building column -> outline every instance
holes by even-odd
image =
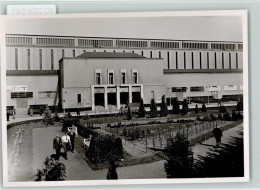
[[[104,89],[104,105],[105,109],[108,109],[108,103],[107,90],[107,86],[105,86]]]
[[[140,84],[140,94],[144,101],[144,95],[143,88],[143,84]]]
[[[116,86],[116,98],[117,104],[117,108],[120,109],[120,86],[118,86],[120,85]]]
[[[91,86],[91,104],[92,110],[95,110],[95,99],[94,96],[95,98],[95,93],[94,86]]]
[[[129,99],[128,103],[132,103],[132,86],[129,85]]]

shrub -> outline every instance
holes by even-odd
[[[143,98],[140,98],[140,104],[138,112],[138,116],[142,118],[144,118],[146,113],[143,101]]]
[[[197,121],[201,121],[201,119],[198,115],[196,119]]]
[[[56,109],[54,114],[54,118],[55,122],[59,122],[60,121],[60,117],[58,115],[58,110]]]
[[[35,181],[65,181],[66,179],[66,168],[64,164],[58,161],[57,161],[53,158],[47,157],[44,163],[45,168],[41,170],[38,170],[37,174],[35,176]]]
[[[222,113],[226,113],[227,111],[226,107],[224,106],[220,106],[219,108],[219,112]]]
[[[218,120],[223,120],[222,114],[220,112],[218,115]]]
[[[77,118],[67,118],[65,119],[64,120],[62,130],[63,132],[67,132],[68,131],[68,127],[72,127],[72,125],[76,125],[79,121],[79,119]]]
[[[237,103],[236,110],[239,111],[243,111],[243,98],[241,98]]]
[[[234,111],[233,109],[232,114],[232,121],[237,121],[238,119],[235,109]]]
[[[184,99],[182,107],[182,114],[185,115],[187,114],[189,110],[188,111],[188,106],[187,99]]]
[[[172,101],[173,109],[173,114],[179,114],[180,112],[179,102],[177,98],[173,98],[173,103]]]
[[[199,113],[199,110],[197,104],[196,104],[194,112],[195,114]]]
[[[202,104],[201,112],[207,112],[207,109],[205,103]]]
[[[168,114],[168,110],[167,105],[165,101],[165,96],[163,95],[161,99],[162,99],[161,105],[160,108],[161,108],[160,115],[162,117],[166,117]]]
[[[211,122],[211,117],[207,115],[205,115],[202,120],[205,121]]]
[[[127,119],[127,120],[131,121],[129,120],[132,120],[132,115],[129,104],[128,106]]]
[[[89,120],[90,118],[90,116],[88,114],[87,112],[83,118],[83,120]]]
[[[151,100],[150,111],[150,117],[153,118],[157,117],[158,115],[157,107],[154,99]]]
[[[187,139],[186,137],[179,133],[178,132],[174,138],[172,138],[168,139],[167,145],[165,149],[166,157],[166,161],[164,165],[165,166],[165,170],[167,174],[167,178],[183,178],[192,177],[193,173],[193,154],[190,143]]]
[[[51,112],[47,107],[45,111],[44,110],[44,115],[42,121],[45,125],[53,125],[54,123],[54,118],[51,117]]]
[[[237,113],[237,117],[240,121],[240,119],[243,119],[243,115],[239,112]]]
[[[230,115],[227,111],[225,114],[224,112],[223,119],[223,120],[228,121],[232,120],[231,119]]]
[[[214,116],[215,115],[211,113],[210,116],[211,121],[216,121],[217,118]]]
[[[126,128],[124,128],[123,131],[123,136],[127,137],[128,135]]]

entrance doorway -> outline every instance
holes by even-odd
[[[104,93],[95,93],[95,106],[104,106]]]
[[[141,93],[139,92],[132,92],[132,103],[139,103],[140,101]]]
[[[109,93],[107,94],[108,98],[108,105],[115,105],[116,107],[116,93]]]
[[[129,99],[129,93],[127,92],[121,92],[120,95],[120,104],[127,104]]]

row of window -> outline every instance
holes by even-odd
[[[205,90],[204,86],[192,86],[194,87],[190,87],[190,92],[204,92]],[[188,88],[189,87],[172,87],[172,92],[187,92]],[[224,86],[224,90],[226,91],[231,90],[238,90],[238,86],[234,85],[226,85],[228,86]],[[208,89],[208,91],[219,91],[221,90],[221,86],[209,86]],[[242,86],[240,86],[240,90],[243,90]]]
[[[54,46],[74,46],[74,39],[58,38],[36,38],[36,45],[47,46],[53,45]]]
[[[102,81],[101,70],[97,69],[95,72],[95,84],[97,85],[101,85],[102,83]],[[115,78],[114,73],[114,71],[112,70],[108,70],[108,84],[113,85],[115,81],[114,78]],[[138,71],[132,71],[132,84],[138,84]],[[121,70],[120,83],[122,84],[126,84],[127,80],[126,82],[126,72],[125,70]]]
[[[156,41],[152,41],[151,43],[150,41],[150,46],[156,48],[179,48],[179,42],[166,42]]]
[[[51,55],[50,53],[51,61],[51,70],[55,69],[54,68],[54,52],[52,48],[51,51]],[[18,49],[15,49],[15,69],[18,70]],[[27,49],[28,70],[30,70],[30,58],[31,56],[30,49]],[[42,70],[42,49],[39,49],[39,58],[40,70]],[[194,69],[194,52],[191,52],[191,69]],[[199,52],[199,61],[200,69],[202,69],[202,54],[203,53]],[[184,69],[186,69],[186,60],[187,56],[185,51],[183,54],[184,57],[183,58]],[[168,51],[167,53],[167,64],[169,70],[170,68],[170,55]],[[231,53],[228,54],[229,69],[231,69],[231,61],[232,63]],[[217,68],[217,55],[215,51],[214,57],[214,61],[215,69]],[[178,64],[179,66],[178,59],[178,52],[175,53],[176,63],[176,69],[178,69]],[[225,64],[224,53],[222,53],[222,68],[225,68]],[[236,68],[238,68],[238,52],[237,54],[236,52],[235,57]],[[207,59],[206,57],[207,65],[208,70],[209,68],[209,54],[207,51]],[[72,57],[76,57],[76,53],[75,50],[72,50]],[[62,57],[65,57],[65,52],[66,51],[62,50]],[[150,58],[153,58],[153,53],[154,52],[150,51]],[[158,52],[158,57],[161,58],[162,58],[161,53],[161,51]],[[141,53],[142,57],[144,54],[144,53],[142,50]],[[83,50],[83,53],[87,51],[85,50]],[[135,53],[133,50],[132,53]],[[106,52],[106,50],[103,51]],[[116,52],[115,49],[114,52]],[[94,52],[96,51],[95,49]]]
[[[187,42],[183,42],[182,44],[182,48],[189,49],[208,49],[208,43],[201,43]]]
[[[32,37],[6,37],[6,44],[11,45],[32,45]]]
[[[113,47],[113,40],[104,40],[88,39],[78,39],[78,46],[83,47]]]
[[[11,94],[11,98],[33,98],[33,92],[12,92]]]
[[[148,45],[147,41],[138,41],[122,40],[116,40],[116,46],[119,47],[147,47],[147,43]]]
[[[52,38],[36,37],[36,45],[45,46],[69,46],[92,47],[128,47],[139,48],[137,47],[145,48],[149,47],[154,48],[173,48],[196,49],[207,49],[212,48],[210,49],[229,50],[236,50],[234,49],[243,50],[243,44],[229,43],[194,42],[188,42],[182,41],[182,48],[179,41],[162,41],[150,40],[152,41],[144,40],[130,40],[116,39],[113,45],[113,39],[77,39],[69,38]],[[32,37],[6,37],[6,41],[7,45],[32,45],[33,43]],[[74,42],[78,42],[78,46],[76,43]]]

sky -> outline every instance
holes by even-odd
[[[8,19],[6,26],[6,34],[20,34],[43,35],[83,36],[90,37],[107,37],[130,38],[162,39],[185,40],[225,41],[242,41],[242,18],[238,16],[172,16],[170,17],[142,17],[138,18],[134,17],[110,18],[103,17],[99,18],[55,18],[26,18]]]

